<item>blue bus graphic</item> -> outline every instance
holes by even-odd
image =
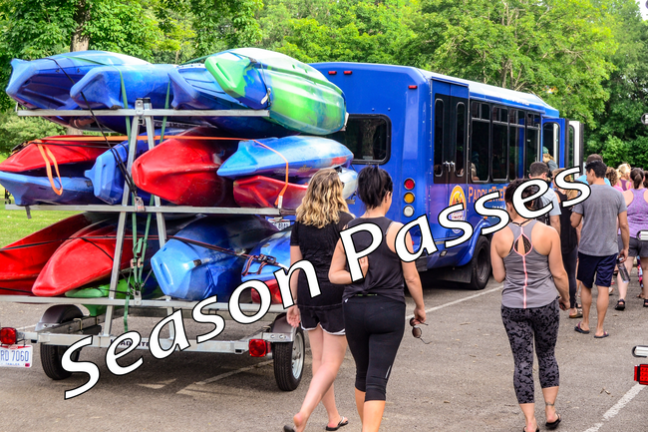
[[[474,203],[483,195],[497,190],[503,198],[503,190],[512,179],[527,177],[530,164],[542,159],[544,153],[549,154],[558,167],[582,166],[583,149],[581,125],[559,117],[559,112],[535,95],[450,77],[410,67],[355,63],[333,62],[312,65],[344,91],[349,117],[345,129],[329,137],[348,146],[355,155],[354,168],[359,171],[365,164],[376,164],[389,172],[394,180],[393,204],[387,217],[405,223],[427,214],[438,250],[435,254],[421,257],[417,263],[419,270],[435,269],[434,277],[464,284],[473,289],[484,289],[490,275],[489,237],[480,236],[481,228],[498,221],[486,219],[475,212]],[[445,249],[444,242],[460,236],[460,231],[444,228],[438,222],[438,214],[449,205],[463,203],[465,210],[451,215],[451,219],[469,221],[474,228],[474,234],[470,241],[458,246]],[[358,216],[365,211],[358,199],[349,209]],[[502,199],[488,202],[487,207],[504,207]]]

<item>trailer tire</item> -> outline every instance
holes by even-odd
[[[72,373],[65,370],[62,366],[62,358],[65,352],[69,348],[66,346],[40,344],[40,351],[41,364],[46,375],[53,380],[62,380],[70,377]],[[77,306],[68,305],[59,318],[58,323],[62,323],[77,318],[82,318],[83,314]],[[78,361],[81,349],[74,352],[70,358],[74,361]]]
[[[471,280],[468,286],[469,289],[474,290],[481,290],[485,288],[490,278],[492,269],[490,259],[490,242],[486,237],[480,236],[477,241],[472,259],[470,264],[471,268]]]
[[[293,341],[288,343],[273,343],[272,348],[274,368],[274,374],[277,385],[283,391],[294,391],[299,385],[303,374],[305,355],[305,343],[303,331],[299,326],[296,330]]]

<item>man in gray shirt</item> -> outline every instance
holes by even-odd
[[[587,164],[585,168],[588,183],[592,194],[583,202],[574,206],[572,212],[571,221],[572,227],[578,227],[583,222],[578,254],[579,260],[577,278],[582,284],[583,288],[581,294],[583,309],[583,320],[575,327],[576,331],[585,334],[590,333],[589,314],[592,301],[592,291],[595,275],[598,294],[597,303],[598,321],[594,338],[608,337],[608,333],[603,330],[603,324],[609,301],[609,291],[617,258],[621,260],[627,259],[629,246],[629,230],[625,200],[621,192],[606,185],[604,181],[607,167],[603,162],[598,160]],[[623,250],[619,251],[617,240],[617,219],[620,228],[623,245]]]
[[[560,206],[557,196],[553,190],[550,187],[545,194],[541,198],[543,207],[548,205],[549,203],[553,203],[553,207],[549,214],[549,223],[558,233],[560,236],[560,217],[561,213]],[[547,164],[543,162],[535,162],[530,165],[529,178],[532,179],[540,179],[548,182],[550,172]]]

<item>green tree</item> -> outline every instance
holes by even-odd
[[[13,148],[24,142],[44,137],[65,134],[65,128],[59,125],[42,118],[25,118],[16,116],[12,111],[0,114],[0,134],[3,138],[0,142],[0,154],[9,154]]]
[[[535,93],[560,110],[561,115],[594,124],[594,113],[602,111],[609,94],[601,84],[614,68],[609,58],[615,51],[617,46],[611,31],[609,14],[604,4],[595,4],[589,0],[458,0],[422,0],[421,13],[415,24],[416,40],[405,48],[401,53],[408,63],[423,64],[435,71],[520,91]]]

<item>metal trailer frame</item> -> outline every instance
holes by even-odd
[[[93,334],[92,344],[88,347],[107,348],[119,336],[112,334],[112,320],[123,315],[123,308],[126,304],[126,299],[116,299],[115,294],[121,271],[120,264],[125,232],[127,215],[134,212],[142,214],[155,213],[160,247],[166,243],[166,227],[163,213],[275,216],[279,218],[295,212],[278,209],[262,209],[215,207],[163,206],[159,197],[154,196],[154,206],[144,206],[141,202],[129,205],[130,189],[126,180],[121,205],[46,205],[18,206],[14,204],[5,204],[7,210],[26,210],[29,219],[31,210],[110,212],[119,212],[114,258],[108,298],[92,298],[32,297],[12,295],[0,296],[0,302],[14,302],[34,304],[54,304],[44,314],[34,331],[17,331],[17,340],[53,346],[69,346]],[[303,331],[288,324],[283,305],[271,305],[265,317],[274,317],[272,323],[239,340],[211,340],[199,343],[194,339],[189,339],[190,345],[185,351],[240,354],[248,353],[250,339],[263,339],[272,345],[272,352],[266,355],[274,360],[275,378],[280,389],[288,391],[296,389],[303,375],[305,347]],[[96,110],[16,110],[17,115],[22,117],[69,116],[114,116],[133,117],[128,152],[127,169],[130,173],[135,157],[140,126],[144,126],[148,141],[149,151],[155,147],[155,130],[153,118],[178,116],[269,117],[268,110],[185,110],[153,109],[147,99],[137,99],[134,109]],[[184,318],[192,315],[190,311],[200,302],[173,299],[167,296],[156,299],[145,300],[137,295],[128,301],[128,315],[133,316],[163,318],[181,309]],[[86,316],[62,322],[60,318],[65,308],[79,305],[95,305],[106,306],[106,312],[97,316]],[[218,302],[202,308],[205,314],[218,314],[229,320],[229,304]],[[170,338],[160,338],[160,346],[165,350],[171,348],[175,337],[173,325],[169,324]],[[259,310],[260,305],[250,304],[239,304],[240,311],[253,314]],[[143,338],[136,349],[149,349],[148,338]]]

